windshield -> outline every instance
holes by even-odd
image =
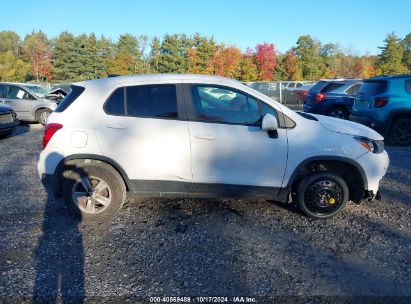
[[[43,96],[49,92],[44,88],[39,86],[31,85],[25,85],[25,88],[29,89],[32,92],[38,96]]]

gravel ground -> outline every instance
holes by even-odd
[[[38,125],[23,125],[18,128],[12,137],[0,140],[0,302],[53,301],[56,296],[61,300],[104,302],[126,300],[149,302],[151,296],[167,296],[192,297],[191,301],[202,301],[194,297],[225,296],[231,302],[234,296],[255,297],[256,301],[294,301],[310,299],[315,302],[359,299],[374,302],[377,296],[382,301],[404,302],[411,301],[411,216],[411,148],[388,147],[391,163],[388,174],[382,182],[382,200],[356,205],[351,203],[342,215],[327,221],[312,220],[300,214],[297,209],[266,201],[236,200],[190,200],[152,199],[142,202],[133,202],[124,207],[117,217],[108,222],[86,224],[78,222],[70,216],[63,202],[55,199],[45,191],[37,176],[36,164],[41,147],[42,128]]]

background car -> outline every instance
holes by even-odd
[[[12,83],[0,83],[0,102],[8,105],[13,108],[17,115],[17,118],[22,121],[33,122],[38,122],[46,126],[48,115],[55,110],[58,104],[57,100],[50,100],[44,97],[47,92],[48,91],[36,85]]]
[[[374,77],[364,81],[355,99],[352,114],[350,117],[351,120],[361,123],[373,128],[385,136],[390,143],[397,145],[411,145],[411,73],[406,75]]]
[[[14,127],[19,124],[18,120],[16,119],[16,115],[13,109],[9,106],[0,104],[0,136],[1,138],[9,136],[13,131]]]
[[[291,95],[297,99],[300,103],[303,103],[306,99],[308,95],[309,90],[316,84],[314,83],[309,83],[302,86],[291,91]]]
[[[285,90],[292,91],[297,90],[304,86],[305,85],[311,83],[307,81],[289,81],[291,82],[287,82],[281,87]]]
[[[348,119],[349,116],[352,110],[352,106],[354,102],[355,95],[361,86],[362,80],[358,79],[333,79],[331,80],[322,80],[315,84],[309,91],[303,106],[305,112],[325,115],[343,119]]]

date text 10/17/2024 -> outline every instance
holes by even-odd
[[[150,297],[150,303],[257,303],[256,298],[239,296],[232,297]]]

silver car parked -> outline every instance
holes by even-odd
[[[30,122],[38,122],[46,126],[49,114],[55,110],[58,104],[55,100],[50,100],[44,97],[46,95],[47,91],[41,87],[30,84],[8,83],[0,83],[0,103],[6,104],[12,107],[16,113],[18,120]]]

